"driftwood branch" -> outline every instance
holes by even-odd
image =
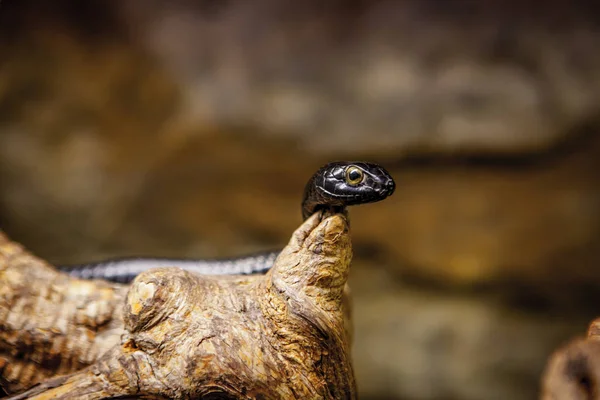
[[[99,282],[84,282],[66,277],[5,239],[0,262],[0,278],[3,282],[0,292],[0,358],[3,362],[2,383],[10,391],[21,389],[55,374],[72,373],[47,380],[14,398],[57,399],[99,399],[120,396],[142,396],[146,398],[220,398],[243,399],[255,398],[356,399],[355,381],[350,360],[350,327],[346,284],[351,256],[351,246],[347,222],[343,215],[322,216],[318,214],[306,220],[295,233],[269,273],[263,276],[229,277],[201,276],[176,268],[161,268],[140,274],[130,288]],[[60,347],[68,352],[52,351]]]
[[[542,389],[541,400],[600,400],[600,319],[597,319],[590,324],[586,338],[579,338],[572,341],[554,353],[549,360],[542,381]]]

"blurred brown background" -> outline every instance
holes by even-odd
[[[600,7],[593,1],[315,1],[267,0],[245,1],[185,0],[65,1],[5,0],[0,3],[0,228],[41,256],[59,264],[130,255],[209,257],[239,255],[252,251],[282,247],[300,221],[300,202],[305,181],[321,164],[338,159],[361,159],[380,162],[392,172],[399,186],[395,195],[383,203],[350,209],[355,256],[351,280],[354,296],[355,330],[354,361],[362,399],[534,399],[547,355],[572,335],[583,333],[589,320],[600,313],[600,190],[597,170],[600,166]]]

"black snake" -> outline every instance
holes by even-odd
[[[382,200],[391,195],[395,189],[395,182],[384,168],[374,163],[358,162],[332,162],[319,169],[306,184],[302,204],[302,215],[304,220],[320,209],[328,209],[334,212],[345,212],[345,206],[376,202]],[[253,274],[265,273],[271,268],[279,252],[270,252],[229,259],[198,259],[194,260],[161,258],[124,258],[74,266],[62,266],[58,268],[73,276],[85,279],[103,279],[115,282],[129,283],[140,273],[152,268],[168,266],[178,267],[202,274],[220,275]]]

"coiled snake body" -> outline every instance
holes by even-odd
[[[320,209],[329,209],[335,212],[344,212],[347,206],[380,201],[391,195],[395,189],[394,180],[384,168],[376,164],[363,162],[333,162],[319,169],[306,184],[302,205],[302,215],[304,220]],[[269,252],[231,259],[195,260],[160,258],[124,258],[74,266],[63,266],[58,268],[73,276],[85,279],[103,279],[115,282],[129,283],[141,272],[157,267],[174,266],[202,274],[220,275],[253,274],[266,273],[271,267],[280,252]]]

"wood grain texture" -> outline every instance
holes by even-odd
[[[0,384],[9,392],[21,390],[48,377],[73,372],[91,364],[103,353],[118,343],[120,336],[123,332],[122,304],[126,291],[125,287],[104,282],[75,280],[57,271],[44,261],[31,255],[18,244],[12,242],[0,232]]]

